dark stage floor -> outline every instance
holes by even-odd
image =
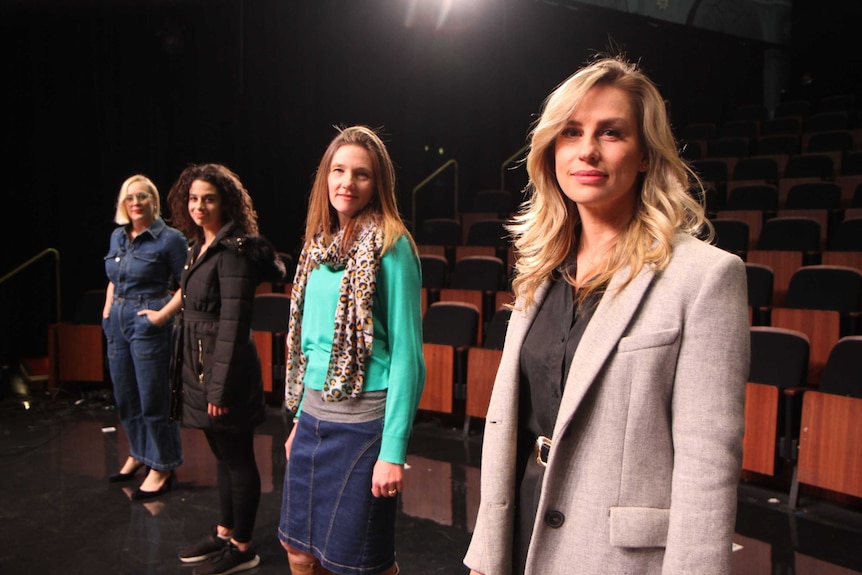
[[[66,389],[55,397],[31,397],[27,408],[23,397],[5,398],[0,406],[0,570],[3,575],[31,574],[191,574],[191,568],[180,564],[175,555],[182,546],[206,533],[215,520],[216,496],[214,462],[200,431],[183,430],[185,464],[178,469],[175,488],[160,500],[134,504],[127,496],[136,485],[107,484],[106,476],[116,471],[126,456],[126,441],[106,390],[86,391]],[[459,423],[420,413],[412,440],[398,523],[398,559],[404,575],[466,574],[461,561],[469,541],[479,500],[479,462],[482,430],[475,424],[469,439],[462,439]],[[795,575],[830,575],[862,573],[862,513],[810,498],[802,500],[796,511],[787,508],[785,495],[749,485],[741,485],[734,574]],[[276,537],[284,466],[283,443],[291,423],[273,406],[266,423],[257,430],[256,451],[264,489],[254,538],[262,561],[250,574],[289,574],[288,564]]]

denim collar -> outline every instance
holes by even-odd
[[[162,232],[166,227],[166,225],[163,219],[158,216],[153,223],[144,233],[150,233],[156,240]]]
[[[138,235],[139,238],[145,234],[151,235],[154,240],[157,239],[167,226],[163,219],[158,216],[151,225],[145,230]],[[126,226],[127,231],[131,229],[131,223]],[[127,239],[129,234],[124,234]]]

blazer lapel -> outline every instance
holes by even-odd
[[[625,330],[629,324],[654,277],[654,269],[650,266],[644,268],[620,291],[618,287],[627,275],[627,269],[623,269],[614,276],[607,291],[603,296],[579,343],[571,365],[553,435],[555,437],[561,436],[587,391],[595,380],[600,370],[617,345]]]

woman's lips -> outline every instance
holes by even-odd
[[[579,171],[575,171],[573,175],[579,182],[584,183],[594,183],[604,181],[608,176],[603,172],[595,170],[581,170]]]

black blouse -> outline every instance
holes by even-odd
[[[544,468],[535,463],[534,446],[537,436],[551,437],[558,414],[565,385],[573,357],[585,330],[601,297],[601,291],[588,297],[580,306],[574,296],[572,286],[556,275],[526,336],[520,352],[520,384],[518,457],[519,507],[514,540],[513,573],[523,573],[532,530],[538,505]]]

